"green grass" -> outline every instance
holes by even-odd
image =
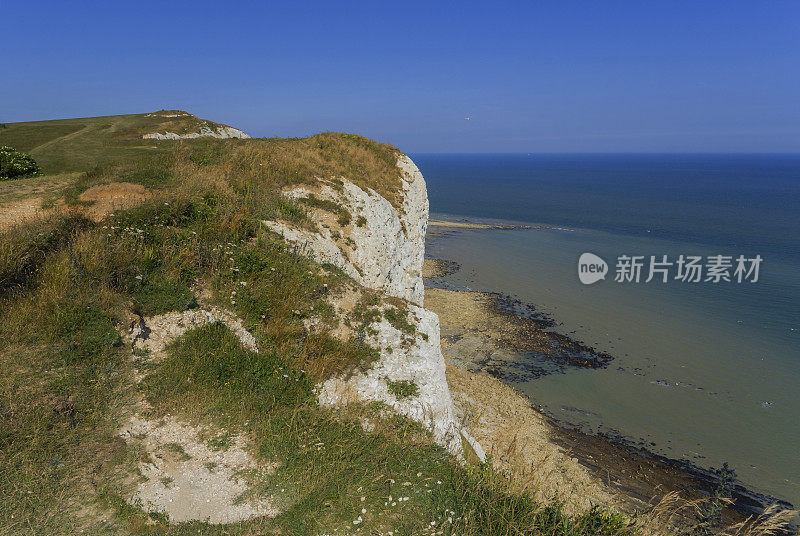
[[[389,392],[399,398],[404,398],[416,396],[419,392],[417,384],[412,381],[406,380],[395,381],[387,380],[387,385]]]
[[[267,414],[277,408],[296,405],[308,399],[311,395],[312,384],[305,374],[291,369],[291,378],[283,378],[290,371],[288,363],[273,352],[256,353],[243,348],[237,339],[224,324],[214,323],[192,331],[179,342],[172,350],[171,358],[160,365],[147,379],[145,385],[149,401],[156,407],[165,411],[175,411],[185,407],[200,405],[208,412],[224,413],[239,409],[250,408],[253,412]]]
[[[114,438],[113,418],[121,398],[120,390],[128,365],[114,316],[107,312],[115,307],[106,294],[91,287],[69,264],[46,262],[43,271],[33,277],[39,281],[37,287],[0,303],[2,322],[0,329],[0,453],[0,494],[4,499],[0,514],[0,533],[70,534],[78,532],[80,523],[75,514],[82,507],[79,497],[88,492],[88,472],[103,468],[117,456],[121,445]]]
[[[194,293],[183,281],[171,279],[156,272],[148,275],[144,283],[133,292],[133,309],[137,314],[149,316],[160,314],[171,311],[182,311],[195,308],[199,305]]]
[[[248,527],[294,534],[314,534],[335,529],[346,532],[358,526],[366,533],[392,531],[397,534],[430,534],[441,529],[446,534],[548,534],[559,535],[620,534],[627,521],[598,508],[577,518],[567,517],[558,503],[539,504],[528,496],[511,492],[506,479],[486,466],[465,469],[431,441],[429,435],[417,424],[400,417],[381,417],[380,408],[363,407],[347,411],[331,411],[316,407],[308,376],[275,354],[257,354],[242,348],[233,334],[222,324],[212,324],[189,332],[171,347],[170,355],[145,381],[148,398],[158,413],[183,408],[197,419],[200,415],[231,431],[245,431],[252,439],[261,460],[279,463],[277,473],[253,479],[254,493],[271,495],[283,505],[283,512],[273,520],[248,523],[231,533],[247,533]],[[221,529],[197,523],[169,527],[168,534],[189,534],[201,528],[204,533],[222,533]],[[372,418],[378,425],[373,433],[364,432],[358,417]],[[219,436],[210,443],[213,448],[224,448],[227,436]]]
[[[64,248],[74,234],[90,226],[91,222],[81,217],[65,216],[54,216],[22,226],[14,227],[4,234],[0,246],[0,297],[27,287],[51,254]]]
[[[406,305],[369,292],[350,320],[359,336],[343,341],[329,334],[335,318],[327,297],[352,281],[332,266],[321,266],[295,251],[262,226],[261,219],[287,215],[304,225],[312,225],[304,209],[280,196],[281,188],[323,177],[346,177],[363,187],[374,188],[398,204],[397,149],[356,136],[326,133],[308,138],[154,144],[152,151],[135,138],[137,129],[152,127],[156,117],[118,116],[21,125],[51,127],[38,132],[12,124],[0,131],[0,145],[8,135],[38,152],[50,170],[77,169],[81,174],[66,195],[70,203],[91,185],[123,179],[155,188],[155,197],[133,209],[119,210],[99,223],[63,214],[9,230],[0,236],[0,498],[0,534],[258,534],[383,533],[405,534],[570,535],[622,534],[625,520],[598,508],[570,518],[558,503],[541,503],[513,490],[506,478],[486,466],[462,467],[420,425],[372,406],[326,409],[317,406],[314,385],[336,374],[348,374],[377,360],[378,351],[364,343],[363,327],[384,316],[401,331],[410,331]],[[283,509],[278,517],[225,526],[171,523],[165,516],[149,515],[126,502],[142,452],[116,435],[141,394],[147,397],[153,419],[170,413],[223,431],[208,439],[210,447],[225,449],[237,433],[245,432],[259,461],[277,463],[275,474],[249,474],[254,494],[272,494]],[[218,323],[191,330],[170,346],[163,360],[148,363],[146,353],[134,353],[121,337],[133,312],[148,315],[196,306],[200,287],[210,302],[235,312],[258,341],[259,353],[244,348],[228,328]],[[413,384],[398,382],[397,393],[413,396]],[[134,364],[147,375],[140,385],[133,382]],[[322,329],[309,330],[303,321],[319,318]]]
[[[349,211],[341,205],[335,202],[328,200],[319,199],[313,194],[311,194],[306,197],[299,198],[298,201],[306,205],[328,211],[338,215],[337,222],[343,227],[349,224],[352,217]]]
[[[80,120],[58,120],[41,122],[5,124],[5,128],[0,129],[0,137],[5,145],[10,145],[21,151],[28,152],[40,145],[56,140],[80,130],[85,127],[86,123]]]
[[[413,336],[416,332],[416,326],[408,321],[408,312],[404,302],[400,302],[400,307],[392,306],[386,308],[384,312],[384,316],[391,325],[396,329],[406,334]],[[425,339],[427,339],[427,335],[425,335]]]
[[[98,168],[122,166],[122,177],[114,176],[115,180],[128,180],[146,185],[162,185],[182,172],[194,173],[196,167],[207,168],[206,173],[226,172],[228,181],[241,192],[254,196],[263,188],[273,189],[300,183],[310,183],[321,177],[345,177],[364,188],[374,188],[397,207],[401,206],[400,189],[400,173],[395,164],[400,153],[396,148],[357,135],[328,132],[305,138],[281,138],[234,140],[199,139],[175,141],[143,140],[140,136],[147,132],[193,128],[204,120],[191,119],[192,125],[184,125],[186,118],[147,117],[148,113],[125,115],[13,123],[7,123],[0,131],[0,145],[8,145],[31,154],[46,174],[69,172],[85,172]],[[177,161],[188,161],[191,165],[183,166],[169,177],[159,171],[137,176],[141,169],[153,165],[160,167],[165,160],[173,164]]]
[[[0,130],[0,145],[8,145],[32,155],[46,173],[73,171],[85,171],[97,165],[119,165],[138,161],[160,154],[168,154],[174,149],[175,143],[140,139],[143,133],[160,131],[174,127],[178,130],[199,128],[201,121],[196,119],[172,119],[160,117],[149,117],[145,114],[124,115],[14,123],[6,123],[4,128]]]

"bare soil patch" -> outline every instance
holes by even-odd
[[[78,196],[78,201],[85,205],[78,209],[93,221],[100,221],[107,215],[121,209],[129,208],[145,201],[154,195],[153,191],[139,184],[124,182],[115,182],[91,187]]]
[[[0,231],[4,230],[12,226],[40,216],[45,212],[41,209],[43,201],[41,197],[34,197],[0,204]]]

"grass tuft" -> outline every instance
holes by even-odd
[[[398,398],[405,398],[417,396],[419,392],[419,387],[413,381],[405,380],[401,380],[397,381],[387,380],[387,384],[389,392]]]

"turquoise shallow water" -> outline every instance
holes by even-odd
[[[428,255],[460,262],[462,269],[449,278],[454,285],[505,293],[534,304],[558,323],[557,329],[616,357],[606,370],[570,370],[517,385],[558,419],[593,431],[612,431],[646,443],[653,451],[709,468],[728,460],[748,487],[800,504],[800,282],[800,156],[640,156],[413,155],[427,180],[434,216],[539,223],[560,228],[510,231],[463,230],[429,241]],[[582,285],[577,278],[577,257],[589,250],[613,264],[621,254],[676,258],[682,255],[763,256],[758,283],[615,283],[612,276],[591,286]]]

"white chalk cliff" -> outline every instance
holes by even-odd
[[[250,136],[236,128],[224,125],[218,125],[213,128],[207,125],[203,125],[198,132],[192,132],[184,134],[178,134],[173,132],[157,133],[159,132],[143,134],[142,139],[172,140],[185,139],[191,139],[203,137],[209,137],[221,139],[242,138],[249,138]],[[175,115],[166,115],[165,117],[178,117]]]
[[[372,189],[365,190],[344,178],[342,187],[338,188],[331,184],[294,188],[284,194],[288,197],[300,198],[313,195],[321,199],[337,203],[349,210],[354,221],[364,217],[365,223],[349,227],[347,231],[351,242],[338,246],[333,234],[339,231],[323,226],[318,233],[294,228],[282,222],[266,221],[266,225],[283,236],[289,242],[302,246],[320,263],[333,263],[364,286],[382,291],[391,296],[399,297],[421,305],[424,297],[424,288],[420,272],[424,259],[424,243],[429,207],[424,178],[410,158],[403,156],[397,161],[402,173],[401,185],[403,197],[402,211],[396,210],[391,203]]]
[[[362,285],[410,302],[408,320],[416,328],[413,337],[403,334],[385,319],[372,323],[367,342],[380,350],[380,359],[366,371],[358,372],[347,378],[337,377],[325,381],[319,388],[319,400],[322,405],[334,405],[357,401],[380,401],[402,414],[428,427],[432,432],[436,441],[458,455],[462,453],[462,440],[468,440],[479,458],[483,457],[482,449],[456,421],[453,403],[445,375],[445,362],[441,351],[439,322],[436,314],[423,308],[424,289],[421,272],[424,256],[424,243],[427,226],[429,206],[424,178],[411,159],[404,155],[397,160],[401,173],[402,202],[400,210],[372,189],[365,190],[343,177],[341,185],[322,181],[319,185],[298,187],[286,192],[289,197],[300,198],[310,195],[339,204],[351,212],[353,223],[348,224],[346,231],[349,240],[340,240],[340,230],[322,224],[318,232],[295,228],[285,222],[265,221],[265,225],[320,263],[333,263]],[[418,395],[399,398],[390,392],[387,381],[413,381],[418,387]]]

